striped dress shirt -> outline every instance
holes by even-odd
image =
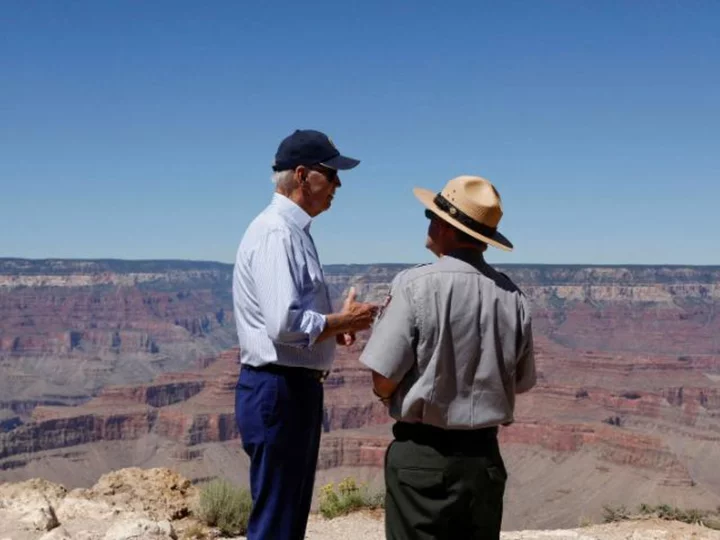
[[[333,309],[316,249],[309,231],[312,219],[305,211],[285,196],[275,193],[271,202],[249,225],[238,247],[233,276],[233,303],[242,363],[257,367],[272,363],[289,366],[329,370],[335,354],[335,340],[330,338],[317,344],[316,339],[325,327],[327,314]]]

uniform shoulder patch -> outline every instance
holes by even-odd
[[[377,315],[376,320],[379,320],[383,315],[386,309],[389,305],[392,299],[392,294],[388,293],[385,298],[383,302],[380,304]]]

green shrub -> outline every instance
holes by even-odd
[[[629,514],[624,507],[618,507],[604,506],[604,518],[605,522],[619,521],[627,519],[636,519],[642,517],[653,517],[666,520],[670,520],[699,525],[713,529],[720,530],[720,508],[715,512],[709,510],[689,509],[686,510],[666,504],[660,504],[655,506],[644,503],[638,507],[638,514]]]
[[[702,524],[708,514],[707,512],[701,510],[695,509],[691,509],[684,511],[677,517],[675,519],[688,523],[693,524]]]
[[[199,516],[209,525],[218,528],[223,535],[228,536],[245,534],[252,506],[251,496],[248,490],[234,486],[225,480],[217,479],[207,484],[201,491],[199,505]]]
[[[319,501],[319,508],[320,512],[325,518],[330,519],[364,508],[374,509],[375,508],[380,508],[384,506],[384,493],[380,492],[369,493],[366,485],[358,486],[354,479],[348,477],[339,483],[336,490],[334,484],[330,483],[324,486],[321,490]]]
[[[609,523],[626,520],[630,518],[629,512],[626,507],[622,505],[618,506],[604,505],[603,508],[603,520],[605,523]]]
[[[654,507],[645,503],[642,503],[639,507],[639,512],[640,514],[645,515],[652,514],[654,511]]]
[[[685,510],[665,504],[653,506],[651,505],[643,504],[638,508],[641,515],[649,515],[657,517],[661,519],[679,521],[691,524],[699,524],[706,525],[713,522],[713,512],[709,511],[694,509]]]

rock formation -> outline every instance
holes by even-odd
[[[143,469],[129,468],[105,474],[92,488],[71,490],[44,480],[34,479],[19,483],[0,485],[0,539],[16,540],[163,540],[194,537],[217,538],[220,532],[208,526],[198,518],[199,489],[187,479],[166,468]],[[720,540],[720,532],[696,525],[653,519],[646,519],[571,530],[504,531],[502,540],[622,540],[630,538],[637,540],[683,540],[691,538],[698,540]],[[328,540],[336,538],[351,540],[382,540],[384,536],[382,512],[353,514],[329,521],[311,514],[307,534],[308,540]]]

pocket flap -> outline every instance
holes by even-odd
[[[400,482],[409,486],[417,490],[424,490],[442,486],[444,480],[443,471],[435,469],[398,469],[398,478]]]

